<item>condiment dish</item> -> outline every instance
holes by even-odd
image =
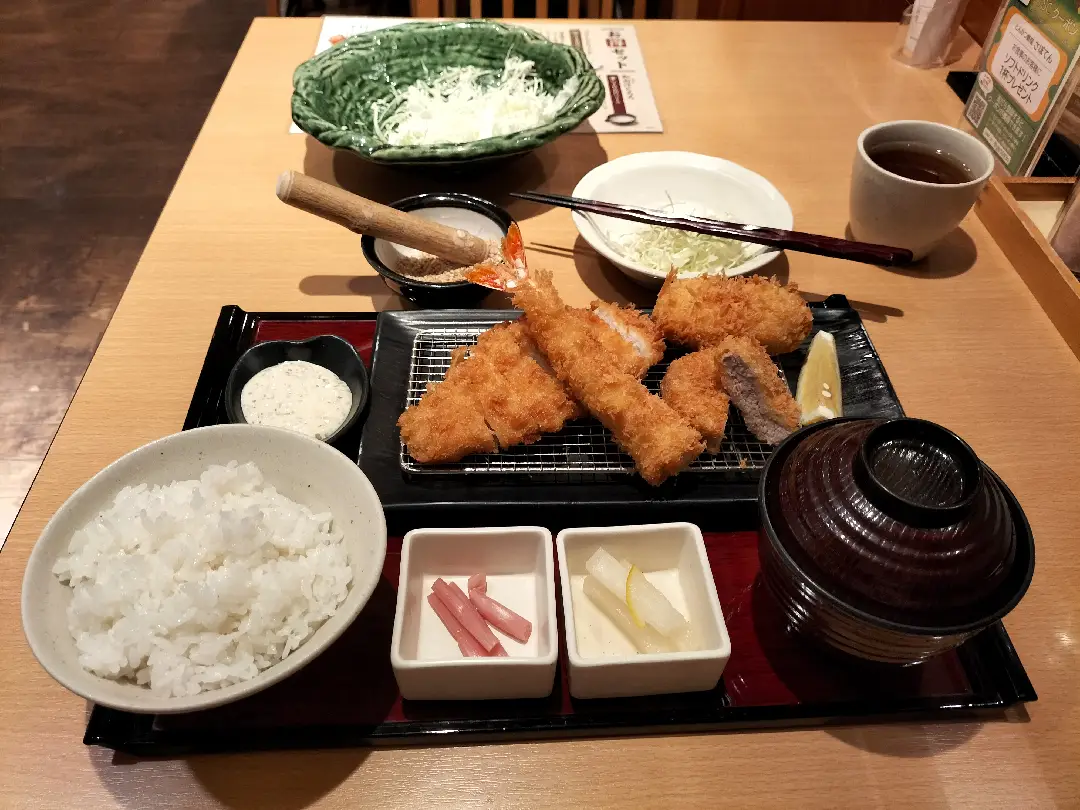
[[[241,397],[244,387],[258,372],[286,361],[305,361],[325,368],[332,372],[349,387],[353,399],[346,420],[324,440],[331,444],[343,436],[356,424],[366,405],[371,390],[367,369],[353,346],[344,339],[334,335],[322,335],[299,341],[274,340],[256,344],[243,353],[230,372],[225,390],[225,409],[230,422],[241,424],[247,423],[241,405]]]
[[[403,259],[421,255],[419,251],[366,235],[361,238],[361,246],[365,257],[391,290],[422,308],[470,308],[478,305],[491,292],[487,288],[466,281],[448,282],[427,282],[400,272]],[[412,196],[391,203],[391,207],[455,228],[460,228],[476,236],[492,240],[499,240],[508,232],[513,220],[506,210],[485,199],[464,193],[430,193]]]
[[[558,656],[558,637],[552,540],[549,530],[537,527],[457,529],[420,529],[409,532],[403,539],[399,584],[390,658],[402,696],[409,700],[434,700],[538,698],[551,694]],[[487,594],[532,623],[532,634],[525,644],[500,636],[509,657],[463,657],[455,641],[426,600],[434,582],[439,577],[466,590],[469,576],[479,573],[487,575]]]
[[[129,712],[164,714],[196,711],[226,704],[260,691],[295,673],[323,652],[349,627],[367,603],[381,575],[386,549],[386,525],[379,497],[365,475],[354,462],[327,444],[284,429],[249,425],[219,425],[193,429],[159,439],[130,452],[100,471],[71,495],[48,522],[31,552],[23,581],[22,614],[24,631],[34,656],[54,679],[76,694],[97,704]],[[159,485],[197,478],[211,465],[224,465],[232,461],[256,463],[268,483],[283,495],[318,512],[329,511],[348,548],[353,577],[347,597],[330,617],[290,655],[244,682],[183,697],[161,696],[142,686],[105,679],[84,669],[65,617],[74,592],[52,573],[58,558],[67,554],[72,535],[108,506],[120,490],[140,484]]]
[[[569,667],[570,694],[576,698],[608,698],[710,690],[716,687],[731,654],[731,645],[700,529],[691,523],[662,524],[568,529],[561,531],[556,540]],[[697,649],[693,651],[640,654],[626,637],[592,602],[583,589],[587,560],[601,546],[616,558],[630,560],[690,623]]]
[[[640,152],[624,156],[596,167],[581,178],[571,196],[660,210],[672,203],[711,211],[715,218],[727,221],[789,229],[795,224],[792,209],[781,193],[764,177],[738,164],[716,157],[687,152]],[[580,234],[590,246],[632,279],[646,287],[659,289],[668,273],[647,267],[628,257],[620,249],[619,240],[645,226],[635,223],[598,215],[573,212],[572,218]],[[727,275],[741,275],[761,269],[781,253],[777,249],[761,248],[760,252],[728,271]]]

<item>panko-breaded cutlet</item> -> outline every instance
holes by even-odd
[[[713,350],[719,354],[719,370],[722,387],[738,409],[751,433],[763,442],[776,445],[799,426],[800,409],[775,364],[761,345],[748,337],[729,337]]]
[[[560,430],[566,422],[581,415],[580,408],[560,382],[536,358],[540,356],[522,322],[499,324],[480,335],[475,346],[456,349],[444,380],[430,385],[419,403],[406,409],[398,419],[401,436],[410,454],[420,463],[446,463],[459,460],[472,453],[493,452],[516,445],[533,443],[543,434]]]
[[[429,384],[419,403],[406,409],[398,419],[401,436],[412,456],[421,463],[445,463],[459,460],[469,454],[497,452],[498,448],[494,435],[488,427],[482,413],[462,384],[453,382],[449,372],[446,380]]]
[[[667,339],[694,349],[717,345],[725,338],[732,336],[746,336],[759,342],[770,355],[794,351],[810,333],[812,325],[812,313],[794,285],[784,286],[772,279],[755,276],[728,277],[708,276],[680,279],[673,272],[667,278],[658,296],[652,316]]]
[[[693,426],[704,437],[707,452],[719,452],[726,430],[729,410],[729,398],[722,388],[720,373],[721,350],[713,348],[696,351],[678,358],[671,362],[660,384],[661,398]]]

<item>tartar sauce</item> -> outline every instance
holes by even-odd
[[[244,386],[241,393],[241,409],[247,423],[286,428],[319,439],[325,439],[336,431],[345,421],[351,408],[352,394],[347,384],[331,371],[319,365],[303,361],[286,361],[257,372]]]

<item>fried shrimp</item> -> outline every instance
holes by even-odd
[[[657,485],[686,468],[705,449],[702,437],[675,410],[647,390],[635,375],[598,356],[598,342],[588,320],[563,303],[546,271],[527,271],[520,233],[514,224],[503,243],[504,262],[486,263],[473,268],[466,274],[470,281],[511,293],[514,304],[525,312],[530,333],[558,377],[581,404],[611,432],[617,444],[631,456],[641,476],[650,484]]]
[[[658,296],[652,317],[668,340],[696,349],[716,345],[728,336],[744,336],[756,339],[771,355],[794,351],[810,333],[812,317],[809,309],[794,285],[782,286],[774,280],[756,276],[731,277],[713,276],[679,279],[672,273],[667,278]]]

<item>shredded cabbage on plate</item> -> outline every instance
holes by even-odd
[[[422,79],[386,99],[380,99],[372,104],[373,124],[376,134],[387,143],[396,146],[430,145],[471,142],[539,127],[553,120],[577,88],[578,77],[571,77],[554,96],[547,93],[542,79],[535,73],[532,61],[509,54],[501,71],[472,66],[446,68],[434,77]]]
[[[661,226],[649,225],[611,240],[620,253],[632,261],[659,272],[668,273],[673,267],[681,278],[715,274],[725,274],[766,249],[761,246],[732,239],[710,236]],[[716,213],[701,207],[671,202],[659,210],[674,216],[696,216],[731,221],[731,215]]]

